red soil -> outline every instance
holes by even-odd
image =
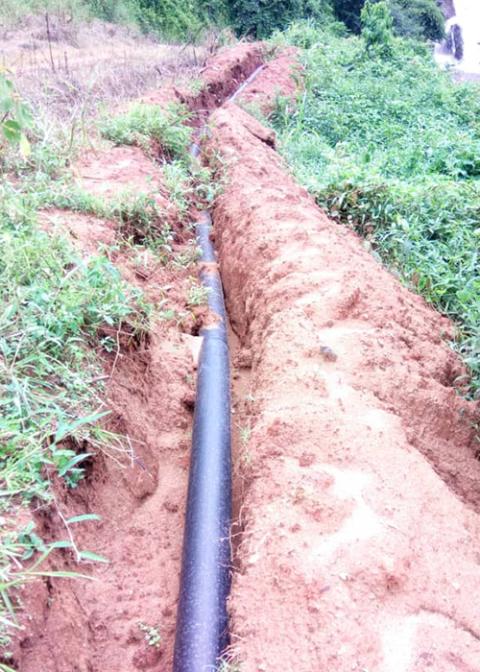
[[[277,96],[294,100],[299,91],[302,75],[302,70],[298,58],[298,50],[292,46],[276,53],[274,58],[266,63],[264,68],[247,88],[242,92],[237,101],[242,105],[258,107],[265,113],[272,112]]]
[[[452,325],[406,289],[371,257],[353,233],[329,220],[291,177],[273,148],[271,134],[246,113],[231,105],[213,114],[213,143],[227,165],[227,187],[214,208],[216,237],[232,326],[253,363],[243,422],[251,427],[251,436],[242,453],[246,484],[241,510],[242,535],[230,603],[233,650],[244,672],[291,670],[298,672],[369,670],[391,672],[479,670],[480,652],[477,599],[480,589],[480,522],[478,517],[480,465],[477,461],[474,422],[478,417],[478,407],[459,398],[451,384],[463,367],[444,340]]]
[[[201,81],[198,89],[183,83],[155,91],[142,97],[141,102],[163,106],[173,101],[184,103],[188,108],[197,112],[204,112],[214,109],[224,102],[241,84],[264,60],[264,49],[262,43],[240,43],[232,47],[224,48],[207,60],[206,65],[201,74]]]
[[[38,212],[39,225],[51,234],[67,236],[78,250],[85,256],[96,255],[102,246],[108,247],[114,244],[116,236],[115,232],[116,228],[115,224],[93,216],[80,213],[67,212],[59,209],[53,209]]]
[[[97,151],[92,151],[83,155],[74,167],[77,184],[84,190],[91,195],[106,199],[110,199],[123,195],[133,197],[143,194],[152,195],[159,206],[167,210],[172,209],[172,205],[168,200],[168,192],[162,181],[161,166],[145,155],[140,147],[130,146],[113,146]]]

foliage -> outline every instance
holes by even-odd
[[[80,464],[88,456],[75,450],[87,438],[96,439],[92,426],[99,416],[93,411],[99,405],[98,386],[92,383],[98,373],[98,364],[91,348],[102,325],[118,328],[122,321],[130,320],[139,294],[124,285],[115,269],[103,257],[81,260],[64,239],[50,236],[36,226],[34,213],[8,184],[1,186],[0,235],[2,254],[0,261],[0,289],[2,297],[2,312],[0,316],[0,344],[1,362],[0,379],[2,415],[0,422],[0,436],[2,447],[0,462],[1,479],[6,490],[4,494],[19,492],[28,498],[45,495],[47,487],[43,474],[47,467],[58,471],[71,485],[75,485],[81,475]]]
[[[252,35],[256,37],[266,37],[276,30],[284,28],[294,21],[300,19],[312,18],[318,21],[332,18],[331,8],[328,0],[274,0],[270,1],[262,0],[231,0],[231,16],[233,24],[237,32],[242,35]]]
[[[389,4],[392,15],[395,32],[399,35],[412,38],[439,41],[444,38],[444,30],[445,20],[442,12],[434,0],[389,0]]]
[[[435,0],[386,0],[392,16],[394,30],[397,35],[419,39],[439,40],[443,38],[445,19]],[[359,34],[361,27],[361,12],[366,0],[332,0],[335,16],[354,32]]]
[[[184,123],[189,117],[189,113],[183,105],[171,105],[165,110],[160,110],[158,106],[145,104],[135,104],[123,115],[113,117],[105,116],[100,122],[100,131],[104,137],[118,144],[137,145],[149,151],[151,145],[151,141],[155,139],[160,145],[167,159],[171,159],[185,156],[191,141],[191,129]]]
[[[376,253],[401,274],[407,284],[421,293],[443,312],[458,322],[461,334],[456,345],[473,372],[473,390],[480,390],[480,281],[478,258],[480,230],[480,99],[478,87],[470,84],[456,84],[434,65],[430,51],[416,43],[394,38],[390,57],[385,59],[366,52],[364,39],[357,37],[343,38],[321,31],[316,41],[310,34],[310,46],[305,52],[306,90],[294,112],[279,104],[274,121],[279,131],[283,149],[299,177],[331,215],[354,227],[369,239]],[[287,35],[295,39],[299,32],[292,28]]]
[[[366,0],[332,0],[333,7],[335,15],[339,21],[343,22],[351,30],[356,33],[360,32],[361,24],[360,19],[361,11]]]
[[[26,129],[31,125],[32,119],[30,111],[28,107],[19,97],[16,92],[12,81],[6,77],[0,68],[0,137],[0,152],[4,143],[11,143],[19,146],[22,153],[26,158],[30,152],[30,146],[25,133]]]
[[[380,56],[389,56],[393,48],[393,21],[388,7],[386,2],[374,2],[367,0],[362,10],[361,15],[362,36],[364,40],[367,50],[371,53],[375,53]]]

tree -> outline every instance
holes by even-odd
[[[332,15],[329,0],[232,0],[230,12],[233,24],[238,34],[265,37],[271,34],[274,30],[285,28],[292,22],[299,19],[312,18],[319,21]]]
[[[419,39],[426,39],[434,41],[440,41],[444,36],[444,32],[445,20],[442,12],[434,0],[389,0],[389,3],[393,19],[395,32],[402,36]]]

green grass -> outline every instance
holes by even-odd
[[[52,147],[45,137],[34,143],[33,153],[23,131],[35,133],[30,112],[18,99],[11,84],[4,81],[0,97],[4,112],[0,156],[4,172],[17,178],[14,185],[7,179],[0,180],[0,242],[2,249],[0,264],[0,500],[2,532],[0,543],[0,670],[11,671],[9,646],[11,630],[18,626],[15,615],[19,587],[42,576],[74,578],[83,575],[67,571],[51,571],[43,564],[55,549],[69,549],[77,562],[108,562],[105,558],[77,546],[71,526],[99,519],[95,514],[84,514],[67,519],[60,511],[51,484],[53,478],[63,479],[68,487],[75,488],[84,475],[84,465],[96,450],[121,449],[119,438],[101,429],[97,422],[106,414],[102,400],[102,370],[97,353],[111,345],[100,335],[105,326],[118,331],[127,325],[131,333],[140,332],[147,326],[147,307],[139,293],[128,288],[106,258],[83,260],[65,240],[41,230],[36,223],[36,211],[66,167],[71,146],[64,152]],[[35,524],[28,514],[19,514],[18,508],[31,502],[38,508],[42,503],[54,507],[63,522],[66,539],[45,543],[35,531]]]
[[[99,125],[102,135],[118,145],[137,145],[147,151],[151,150],[153,140],[158,142],[166,159],[183,158],[188,152],[188,148],[191,143],[192,131],[185,123],[189,117],[189,113],[183,105],[171,104],[163,111],[157,105],[141,104],[134,104],[125,114],[113,117],[105,116],[101,119]]]
[[[462,354],[472,373],[472,392],[478,395],[480,390],[480,282],[478,256],[480,237],[480,89],[470,84],[455,84],[434,65],[429,49],[418,43],[395,39],[391,58],[383,59],[367,53],[361,37],[340,37],[304,24],[292,28],[285,39],[304,47],[305,91],[294,110],[286,101],[279,100],[273,123],[279,132],[282,151],[293,167],[295,173],[333,217],[353,227],[370,240],[377,255],[400,274],[406,283],[459,325],[459,339],[454,345]]]

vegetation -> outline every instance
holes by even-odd
[[[299,177],[332,216],[354,227],[368,238],[377,254],[402,276],[407,283],[460,325],[460,334],[456,345],[473,373],[473,390],[478,395],[480,388],[480,283],[478,260],[480,229],[480,99],[478,87],[468,84],[454,84],[448,75],[438,70],[428,49],[414,42],[393,37],[384,21],[384,8],[379,13],[378,6],[364,10],[364,36],[344,38],[303,23],[291,28],[284,40],[306,47],[304,54],[306,91],[295,110],[280,101],[274,122],[280,133],[283,151]],[[374,48],[385,31],[388,49]]]
[[[193,41],[197,39],[202,30],[210,25],[225,25],[229,17],[228,6],[224,0],[27,0],[20,4],[15,0],[3,0],[0,12],[0,24],[5,21],[10,23],[20,20],[28,14],[38,14],[46,11],[53,15],[58,15],[69,20],[85,20],[96,18],[112,22],[135,26],[145,32],[156,34],[164,38],[186,41]]]
[[[25,157],[30,153],[30,146],[25,132],[32,122],[32,118],[28,106],[23,103],[16,92],[12,81],[0,70],[0,149],[8,143],[11,143],[19,146],[22,153]]]
[[[354,32],[361,32],[361,12],[366,0],[273,0],[269,2],[262,0],[28,0],[20,5],[14,0],[5,0],[0,15],[11,20],[17,19],[28,13],[37,13],[47,10],[52,13],[83,19],[97,17],[108,21],[136,26],[145,32],[176,40],[195,41],[208,26],[221,26],[232,25],[240,36],[266,37],[276,30],[283,29],[296,20],[312,19],[323,25],[330,24],[334,16]],[[443,37],[444,17],[435,0],[387,0],[392,15],[395,32],[400,35],[420,39],[438,40]]]
[[[261,0],[232,0],[230,10],[233,24],[239,34],[244,35],[252,35],[258,37],[264,37],[269,35],[275,30],[284,28],[293,21],[303,18],[310,18],[321,22],[328,17],[330,20],[333,16],[330,5],[328,0],[282,0],[276,0],[266,3]]]
[[[94,451],[127,452],[120,439],[100,427],[98,421],[106,414],[103,370],[100,359],[101,353],[118,352],[119,335],[138,340],[148,329],[153,307],[145,302],[140,291],[126,284],[105,254],[84,259],[69,240],[41,227],[38,220],[37,210],[54,205],[105,215],[119,222],[119,232],[129,237],[133,231],[139,239],[148,239],[156,251],[168,248],[171,233],[154,201],[149,195],[126,196],[104,204],[74,186],[67,168],[71,150],[42,137],[28,108],[21,102],[10,82],[0,78],[0,105],[2,110],[0,152],[0,241],[3,247],[0,262],[0,289],[2,304],[0,311],[0,499],[2,510],[2,537],[0,541],[0,631],[1,661],[8,660],[9,633],[15,625],[13,589],[42,575],[74,577],[71,572],[50,572],[43,564],[53,550],[69,548],[77,561],[101,562],[106,560],[90,551],[77,548],[71,526],[99,518],[91,513],[67,519],[61,516],[51,483],[58,478],[74,489],[82,478]],[[38,535],[28,516],[16,515],[19,505],[31,503],[54,506],[65,524],[65,538],[47,544]],[[170,151],[183,151],[187,136],[182,119],[169,117],[161,137]],[[126,125],[138,139],[157,137],[158,125],[150,126],[142,114]],[[31,149],[25,137],[27,129],[32,141]],[[0,670],[10,670],[4,662],[0,662]]]
[[[191,129],[183,123],[189,118],[189,113],[184,106],[172,104],[164,111],[160,112],[157,105],[136,104],[131,106],[127,113],[115,117],[107,116],[100,121],[100,131],[104,137],[111,140],[117,144],[137,145],[146,150],[150,150],[152,140],[159,144],[166,158],[171,159],[185,156],[191,141]]]
[[[116,331],[127,328],[133,333],[146,329],[146,307],[139,293],[122,282],[116,269],[103,256],[83,261],[66,240],[49,234],[38,227],[33,201],[4,181],[0,186],[0,239],[2,246],[0,265],[0,289],[2,300],[0,319],[0,384],[1,398],[0,443],[0,474],[2,510],[7,511],[13,502],[37,500],[52,501],[51,481],[56,475],[75,488],[84,473],[83,466],[90,457],[92,448],[103,449],[111,438],[95,424],[104,415],[102,399],[102,372],[95,349],[111,347],[108,338],[101,335],[105,325]],[[3,601],[0,611],[0,630],[11,621],[6,612],[12,609],[7,589],[28,580],[31,574],[20,568],[19,560],[28,559],[33,552],[51,550],[59,545],[47,547],[34,534],[13,526],[0,545],[0,591]],[[78,559],[97,559],[92,554],[82,553],[75,549]],[[72,546],[71,542],[62,542],[62,547]],[[87,440],[90,450],[82,448]]]
[[[444,33],[444,17],[435,0],[388,0],[387,4],[392,16],[394,29],[397,35],[418,39],[441,40]],[[336,17],[355,33],[359,33],[361,29],[361,13],[366,0],[332,0],[334,10]]]

